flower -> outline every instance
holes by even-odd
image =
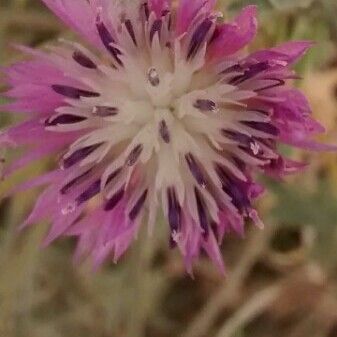
[[[1,145],[29,147],[28,153],[5,168],[5,177],[29,163],[45,156],[55,155],[59,162],[57,168],[20,186],[15,191],[45,185],[45,189],[38,199],[33,210],[21,227],[25,227],[45,218],[52,222],[45,244],[49,244],[60,236],[75,236],[78,240],[76,259],[90,257],[96,267],[110,257],[117,261],[135,238],[142,223],[146,221],[151,232],[160,210],[164,216],[170,230],[170,245],[179,248],[184,258],[187,270],[191,272],[194,261],[203,249],[222,272],[224,267],[219,247],[226,233],[234,231],[243,236],[245,220],[251,218],[257,226],[263,226],[252,203],[264,190],[253,180],[257,172],[279,177],[301,170],[304,165],[285,158],[277,151],[280,143],[315,150],[329,150],[333,148],[310,141],[312,135],[325,131],[311,116],[307,100],[298,90],[288,87],[286,81],[297,78],[291,67],[312,45],[306,41],[289,42],[278,47],[247,54],[242,50],[257,34],[256,6],[248,6],[230,23],[223,22],[222,15],[214,10],[216,0],[180,0],[176,7],[167,0],[112,1],[108,0],[42,0],[50,9],[90,44],[88,48],[76,43],[61,41],[44,52],[18,46],[20,50],[33,56],[30,60],[17,63],[4,70],[10,89],[5,95],[15,100],[3,106],[3,110],[26,113],[28,117],[25,122],[7,129],[0,137]]]

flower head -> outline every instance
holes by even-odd
[[[89,49],[77,43],[62,41],[42,52],[23,47],[18,48],[32,56],[31,60],[17,63],[4,70],[11,88],[6,96],[16,99],[2,108],[10,111],[28,113],[27,121],[5,131],[1,136],[1,144],[30,147],[27,154],[6,168],[6,175],[43,156],[56,155],[60,162],[56,169],[23,185],[19,189],[47,185],[23,227],[47,217],[53,223],[44,243],[48,244],[60,236],[76,236],[78,240],[77,258],[91,257],[97,266],[112,255],[116,261],[128,248],[143,222],[147,222],[151,232],[159,213],[163,213],[170,231],[170,244],[179,248],[189,271],[203,249],[220,269],[224,269],[219,246],[226,232],[233,231],[243,235],[245,219],[251,218],[259,227],[261,222],[251,202],[264,191],[254,180],[254,174],[261,173],[278,177],[300,170],[304,165],[284,158],[278,153],[278,144],[283,143],[297,147],[319,150],[331,149],[309,140],[311,136],[324,130],[311,116],[307,101],[299,91],[288,87],[286,82],[297,77],[290,68],[312,44],[304,41],[286,43],[278,47],[247,54],[241,50],[255,37],[257,26],[255,6],[247,6],[232,23],[225,23],[215,8],[215,0],[180,0],[176,7],[167,0],[112,1],[108,0],[43,0],[48,7],[90,44]]]

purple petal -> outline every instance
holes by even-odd
[[[213,40],[210,46],[209,51],[210,58],[216,60],[223,57],[234,54],[244,47],[253,40],[256,34],[257,30],[257,21],[256,17],[257,13],[257,7],[252,5],[244,8],[239,15],[235,19],[233,24],[224,24],[216,29],[216,33],[215,31],[216,36]]]

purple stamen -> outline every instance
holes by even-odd
[[[207,18],[198,26],[193,35],[188,49],[187,58],[188,60],[194,57],[205,40],[206,37],[213,24],[211,20]]]
[[[151,44],[153,40],[155,34],[158,33],[159,36],[161,31],[162,25],[162,20],[160,19],[156,19],[158,20],[155,20],[151,28],[150,33],[150,40]]]
[[[233,78],[230,82],[230,84],[238,85],[238,84],[242,83],[247,80],[252,78],[262,72],[266,70],[270,67],[268,62],[264,61],[266,62],[261,62],[248,66],[250,67],[246,70],[245,70],[243,75],[240,75]]]
[[[93,110],[93,114],[94,114],[100,117],[109,117],[114,116],[118,114],[118,110],[116,107],[102,106],[95,106]]]
[[[224,168],[217,164],[216,171],[222,183],[222,188],[225,193],[229,195],[232,199],[232,203],[238,210],[242,212],[247,211],[251,207],[251,203],[247,195],[247,191],[244,191],[244,183],[239,181],[226,172]]]
[[[141,9],[142,9],[145,16],[146,21],[148,21],[150,15],[149,6],[148,8],[148,3],[146,2],[141,5]]]
[[[78,50],[73,53],[73,58],[77,63],[86,68],[91,69],[97,69],[97,65],[88,57],[80,51]]]
[[[275,81],[275,84],[269,85],[265,87],[255,90],[255,92],[258,92],[270,89],[281,86],[285,85],[285,81],[281,79],[275,79],[269,78],[271,79],[264,79],[266,80],[270,80]]]
[[[63,160],[63,167],[66,169],[76,164],[81,161],[92,153],[100,147],[103,143],[98,143],[100,144],[97,144],[85,147],[78,150],[74,152],[68,157],[64,159]]]
[[[177,232],[180,230],[181,224],[181,207],[178,202],[174,189],[175,188],[169,188],[167,189],[168,203],[168,215],[170,227],[172,232]]]
[[[250,137],[246,135],[236,131],[228,130],[222,130],[222,134],[227,138],[239,143],[246,146],[249,146],[253,141],[252,137]]]
[[[162,120],[159,124],[159,132],[161,136],[161,137],[166,144],[170,143],[170,133],[167,125],[165,121],[166,120]]]
[[[123,186],[119,191],[115,193],[113,197],[110,199],[109,199],[104,208],[105,211],[110,211],[114,209],[121,200],[123,198],[125,191]]]
[[[148,190],[145,190],[141,196],[138,200],[135,205],[130,212],[129,215],[130,220],[133,221],[136,219],[142,208],[144,204],[147,197]]]
[[[118,168],[118,169],[114,171],[114,172],[110,174],[106,182],[106,185],[108,185],[113,179],[117,177],[122,170],[122,168]]]
[[[118,55],[122,55],[121,54],[120,50],[111,45],[115,43],[115,41],[110,33],[102,21],[98,17],[96,24],[97,30],[98,32],[102,42],[105,47],[111,54],[119,65],[123,67],[123,64]]]
[[[254,129],[274,136],[278,136],[280,132],[278,128],[270,123],[257,122],[251,121],[243,121],[241,123]]]
[[[60,193],[64,195],[65,194],[67,194],[72,187],[79,184],[79,183],[83,182],[84,178],[86,178],[91,171],[92,173],[92,169],[89,169],[82,174],[76,177],[70,181],[65,185],[61,188]]]
[[[216,103],[210,100],[204,99],[197,99],[193,106],[197,109],[203,112],[214,111],[217,109],[216,104]]]
[[[143,150],[143,146],[142,144],[138,144],[131,152],[128,157],[126,161],[126,165],[130,166],[130,167],[134,165],[137,161]]]
[[[187,162],[189,168],[193,176],[198,183],[201,187],[205,188],[207,184],[203,173],[200,167],[196,161],[194,157],[191,153],[185,155],[185,158]]]
[[[203,200],[201,195],[197,188],[195,188],[194,193],[195,191],[195,196],[197,204],[198,213],[199,221],[200,225],[203,230],[203,233],[204,237],[207,237],[209,233],[209,224],[207,214],[205,209]]]
[[[87,118],[82,116],[67,114],[63,114],[53,118],[53,117],[46,120],[45,123],[46,126],[53,126],[65,124],[72,124],[79,123],[83,121],[87,120]]]
[[[131,20],[127,19],[124,23],[127,30],[135,45],[136,46],[137,46],[137,42],[135,34]]]
[[[52,88],[56,93],[69,98],[75,99],[79,99],[82,97],[98,97],[101,95],[98,93],[94,92],[76,88],[70,86],[62,85],[58,85],[56,84],[51,86]]]
[[[101,189],[101,180],[99,179],[95,181],[84,191],[84,192],[79,195],[76,199],[77,204],[80,205],[87,201],[91,199],[99,193]]]

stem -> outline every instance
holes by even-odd
[[[212,326],[221,310],[230,302],[242,285],[251,268],[256,261],[263,253],[273,231],[273,227],[271,225],[263,231],[256,232],[243,253],[242,257],[237,266],[233,271],[230,271],[227,281],[210,299],[204,307],[196,316],[182,337],[200,337],[206,335],[210,328]]]
[[[128,337],[143,337],[145,333],[145,327],[148,314],[147,305],[148,291],[147,282],[149,275],[149,266],[153,250],[152,244],[146,234],[145,230],[142,230],[139,234],[139,238],[134,243],[134,244],[130,259],[130,265],[127,273],[129,280],[129,284],[130,288],[128,289],[130,316],[128,319],[126,335]]]

